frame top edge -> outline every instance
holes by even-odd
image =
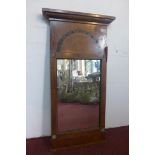
[[[62,19],[66,19],[77,20],[93,22],[102,23],[108,25],[114,20],[117,19],[113,16],[104,15],[89,13],[76,12],[72,11],[60,10],[55,9],[43,8],[42,9],[43,16],[49,20],[50,20],[50,18]]]

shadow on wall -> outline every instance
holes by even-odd
[[[42,127],[41,127],[43,135],[41,136],[47,136],[51,135],[51,108],[50,91],[51,93],[50,88],[50,32],[49,21],[48,21],[41,15],[38,17],[41,18],[42,21],[47,24],[46,29],[47,30],[46,33],[45,50],[44,65],[44,75],[42,76],[44,76],[43,80],[44,78],[43,85],[43,104],[42,111],[43,109],[42,114]]]

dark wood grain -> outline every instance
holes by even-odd
[[[94,129],[96,130],[80,131],[74,132],[62,134],[58,134],[57,138],[53,140],[52,141],[52,149],[56,149],[60,148],[71,147],[76,145],[77,146],[81,146],[88,145],[90,144],[103,142],[105,137],[105,134],[98,129]]]
[[[71,11],[60,10],[45,8],[42,9],[43,14],[48,20],[52,20],[52,18],[61,19],[65,19],[77,21],[81,21],[90,22],[101,23],[107,25],[109,25],[114,19],[115,21],[115,17],[111,16],[103,15],[88,13],[75,12]]]
[[[108,47],[105,47],[104,50],[104,56],[102,60],[102,66],[101,70],[102,68],[101,74],[102,78],[101,83],[101,94],[102,92],[101,97],[100,113],[100,129],[103,130],[105,129],[105,116],[106,100],[106,77],[107,73],[106,75],[107,69],[107,59]]]

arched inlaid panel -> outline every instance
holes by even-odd
[[[104,26],[96,25],[84,24],[80,23],[62,22],[58,21],[54,21],[53,26],[53,33],[55,42],[53,44],[54,49],[53,52],[58,53],[100,53],[104,51],[104,47],[106,46],[106,28],[102,27]]]
[[[99,42],[98,38],[95,38],[95,36],[89,32],[82,29],[74,29],[76,30],[71,30],[67,32],[62,36],[58,42],[56,52],[61,52],[62,47],[65,40],[70,37],[77,34],[77,35],[80,34],[81,35],[82,34],[84,38],[87,37],[92,40],[96,47],[100,49],[101,47],[99,43]],[[81,39],[82,38],[78,39],[81,40]]]

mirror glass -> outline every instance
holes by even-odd
[[[60,132],[73,130],[93,128],[99,128],[99,113],[100,93],[100,81],[101,77],[100,73],[101,67],[100,69],[101,60],[87,60],[67,59],[57,59],[57,89],[58,121],[58,131],[61,131]]]

